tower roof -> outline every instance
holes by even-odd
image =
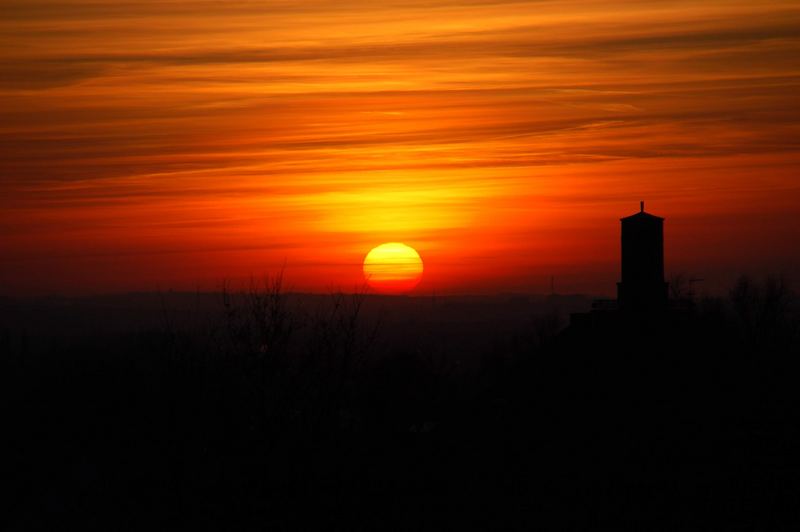
[[[625,217],[621,218],[621,220],[659,220],[663,221],[664,218],[656,216],[646,212],[642,211],[641,212]]]
[[[644,201],[640,201],[640,212],[634,214],[620,219],[621,221],[630,220],[632,221],[637,220],[649,220],[647,221],[655,220],[659,220],[663,222],[664,218],[653,215],[644,211]]]

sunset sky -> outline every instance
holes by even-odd
[[[224,280],[243,280],[282,268],[292,289],[307,291],[351,290],[363,282],[361,263],[367,251],[384,242],[402,242],[419,250],[426,272],[415,293],[548,292],[552,275],[558,291],[612,294],[619,276],[619,218],[636,212],[642,198],[650,212],[665,217],[667,275],[681,271],[705,278],[709,290],[722,290],[738,273],[800,273],[800,3],[793,1],[372,1],[3,0],[0,15],[0,295],[92,293],[163,289],[214,289]]]

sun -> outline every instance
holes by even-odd
[[[423,270],[423,263],[421,257],[414,248],[398,242],[391,242],[382,244],[372,249],[366,256],[363,263],[363,269],[366,280],[371,287],[380,293],[393,294],[405,293],[415,288],[422,278]]]

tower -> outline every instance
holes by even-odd
[[[644,201],[640,205],[640,212],[621,219],[621,280],[618,284],[618,301],[620,309],[632,311],[659,310],[667,307],[667,284],[664,279],[663,226],[664,219],[644,212]]]

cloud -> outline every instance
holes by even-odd
[[[103,65],[93,64],[83,61],[67,61],[55,58],[47,60],[23,61],[0,61],[0,89],[31,90],[39,90],[74,84],[87,79],[101,76],[106,69]]]

